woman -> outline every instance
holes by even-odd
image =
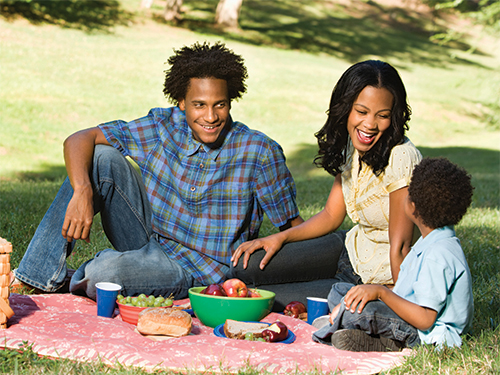
[[[331,310],[353,285],[364,283],[384,284],[390,286],[397,280],[400,264],[411,248],[414,225],[404,214],[404,202],[413,168],[421,159],[421,154],[405,136],[411,112],[403,82],[395,69],[385,62],[369,60],[355,64],[344,73],[333,90],[326,124],[316,134],[320,152],[314,161],[336,178],[324,209],[304,223],[273,235],[244,243],[237,248],[232,257],[234,267],[242,256],[245,268],[251,254],[261,248],[267,252],[260,264],[261,269],[287,243],[320,237],[338,229],[347,214],[356,225],[349,232],[339,231],[337,236],[345,236],[333,287],[328,298]]]

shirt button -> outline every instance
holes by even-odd
[[[204,168],[204,164],[201,163],[199,166],[201,169]]]
[[[196,186],[195,188],[194,186],[189,189],[193,192],[196,190]]]

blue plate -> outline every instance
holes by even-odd
[[[194,317],[195,316],[194,313],[193,309],[184,309],[183,311],[187,312],[189,314]]]
[[[290,344],[295,341],[296,337],[296,336],[289,328],[288,330],[288,334],[286,339],[282,341],[275,342],[271,342],[271,343]],[[223,327],[224,327],[224,323],[214,328],[214,333],[217,337],[226,338],[228,337],[225,335]],[[271,323],[259,322],[254,322],[257,323],[264,323],[270,325],[271,325]]]

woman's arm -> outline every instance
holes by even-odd
[[[435,310],[413,303],[399,296],[384,286],[374,284],[370,285],[361,285],[351,288],[344,298],[344,302],[348,310],[349,308],[352,314],[357,310],[360,314],[367,302],[374,300],[381,300],[401,318],[416,328],[422,331],[428,330],[435,322],[438,313]]]
[[[325,235],[338,228],[342,223],[346,214],[346,209],[343,197],[341,181],[341,176],[337,174],[324,209],[317,214],[301,224],[293,226],[287,230],[262,238],[246,242],[240,245],[233,254],[231,260],[234,266],[236,266],[240,257],[243,255],[243,267],[247,268],[249,256],[258,249],[264,249],[266,253],[259,266],[262,270],[275,253],[279,251],[284,244],[288,242],[293,242],[315,238]]]
[[[413,237],[414,224],[405,213],[405,202],[407,195],[408,188],[404,187],[389,194],[389,229],[390,259],[391,271],[394,285],[396,283],[399,273],[401,263],[410,250]]]

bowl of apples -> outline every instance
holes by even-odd
[[[243,281],[236,279],[229,279],[221,284],[214,284],[207,286],[189,288],[189,297],[191,306],[196,317],[206,326],[214,328],[225,323],[227,319],[239,321],[259,321],[271,312],[275,298],[275,293],[270,291],[259,289],[248,288]]]

